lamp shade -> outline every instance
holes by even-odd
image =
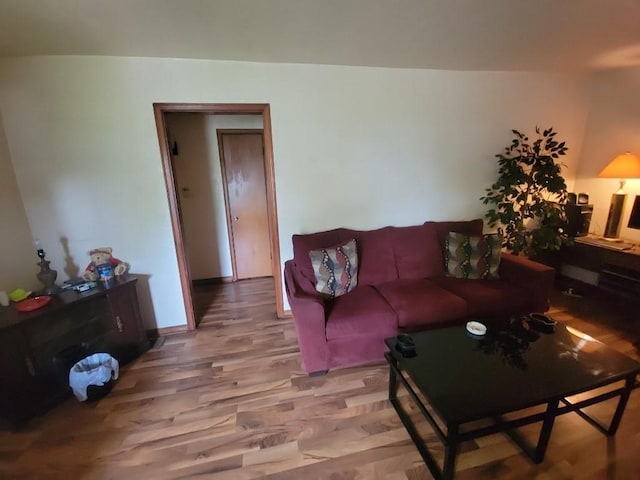
[[[621,154],[617,156],[597,175],[602,178],[614,178],[621,179],[640,178],[640,158],[631,153],[627,152],[628,153]]]

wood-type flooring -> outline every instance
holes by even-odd
[[[16,433],[5,427],[0,430],[0,479],[170,479],[185,478],[233,480],[261,478],[287,480],[346,480],[367,479],[416,480],[432,478],[387,398],[388,371],[385,363],[331,371],[326,376],[310,378],[300,369],[300,357],[292,319],[276,319],[273,279],[260,279],[195,288],[195,300],[203,317],[198,331],[166,337],[166,341],[123,368],[113,391],[97,403],[78,403],[73,397]],[[464,444],[457,460],[456,478],[464,480],[527,479],[640,479],[640,390],[634,390],[617,436],[608,439],[573,413],[557,418],[544,462],[536,466],[502,433]],[[639,322],[628,305],[591,293],[580,299],[556,293],[553,298],[552,317],[573,326],[638,359]],[[418,427],[441,459],[443,450],[427,425]],[[612,401],[592,408],[590,412],[607,420],[614,409]],[[535,437],[538,427],[523,428],[524,436]]]

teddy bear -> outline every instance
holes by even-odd
[[[103,247],[89,251],[90,261],[83,274],[83,278],[87,281],[95,281],[99,279],[107,280],[111,279],[114,275],[119,276],[128,272],[129,268],[129,264],[116,258],[111,255],[112,251],[112,247]]]

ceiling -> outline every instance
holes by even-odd
[[[640,0],[207,0],[0,0],[0,57],[30,55],[105,55],[208,59],[464,70],[554,71],[579,71],[640,65]]]

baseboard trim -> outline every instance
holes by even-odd
[[[187,332],[189,327],[185,324],[186,325],[180,325],[176,326],[166,327],[159,328],[147,330],[147,335],[148,333],[149,338],[153,339],[158,338],[164,336],[173,335]]]
[[[232,283],[234,279],[230,276],[226,277],[217,277],[193,280],[192,283],[194,286],[209,285],[215,284]]]

